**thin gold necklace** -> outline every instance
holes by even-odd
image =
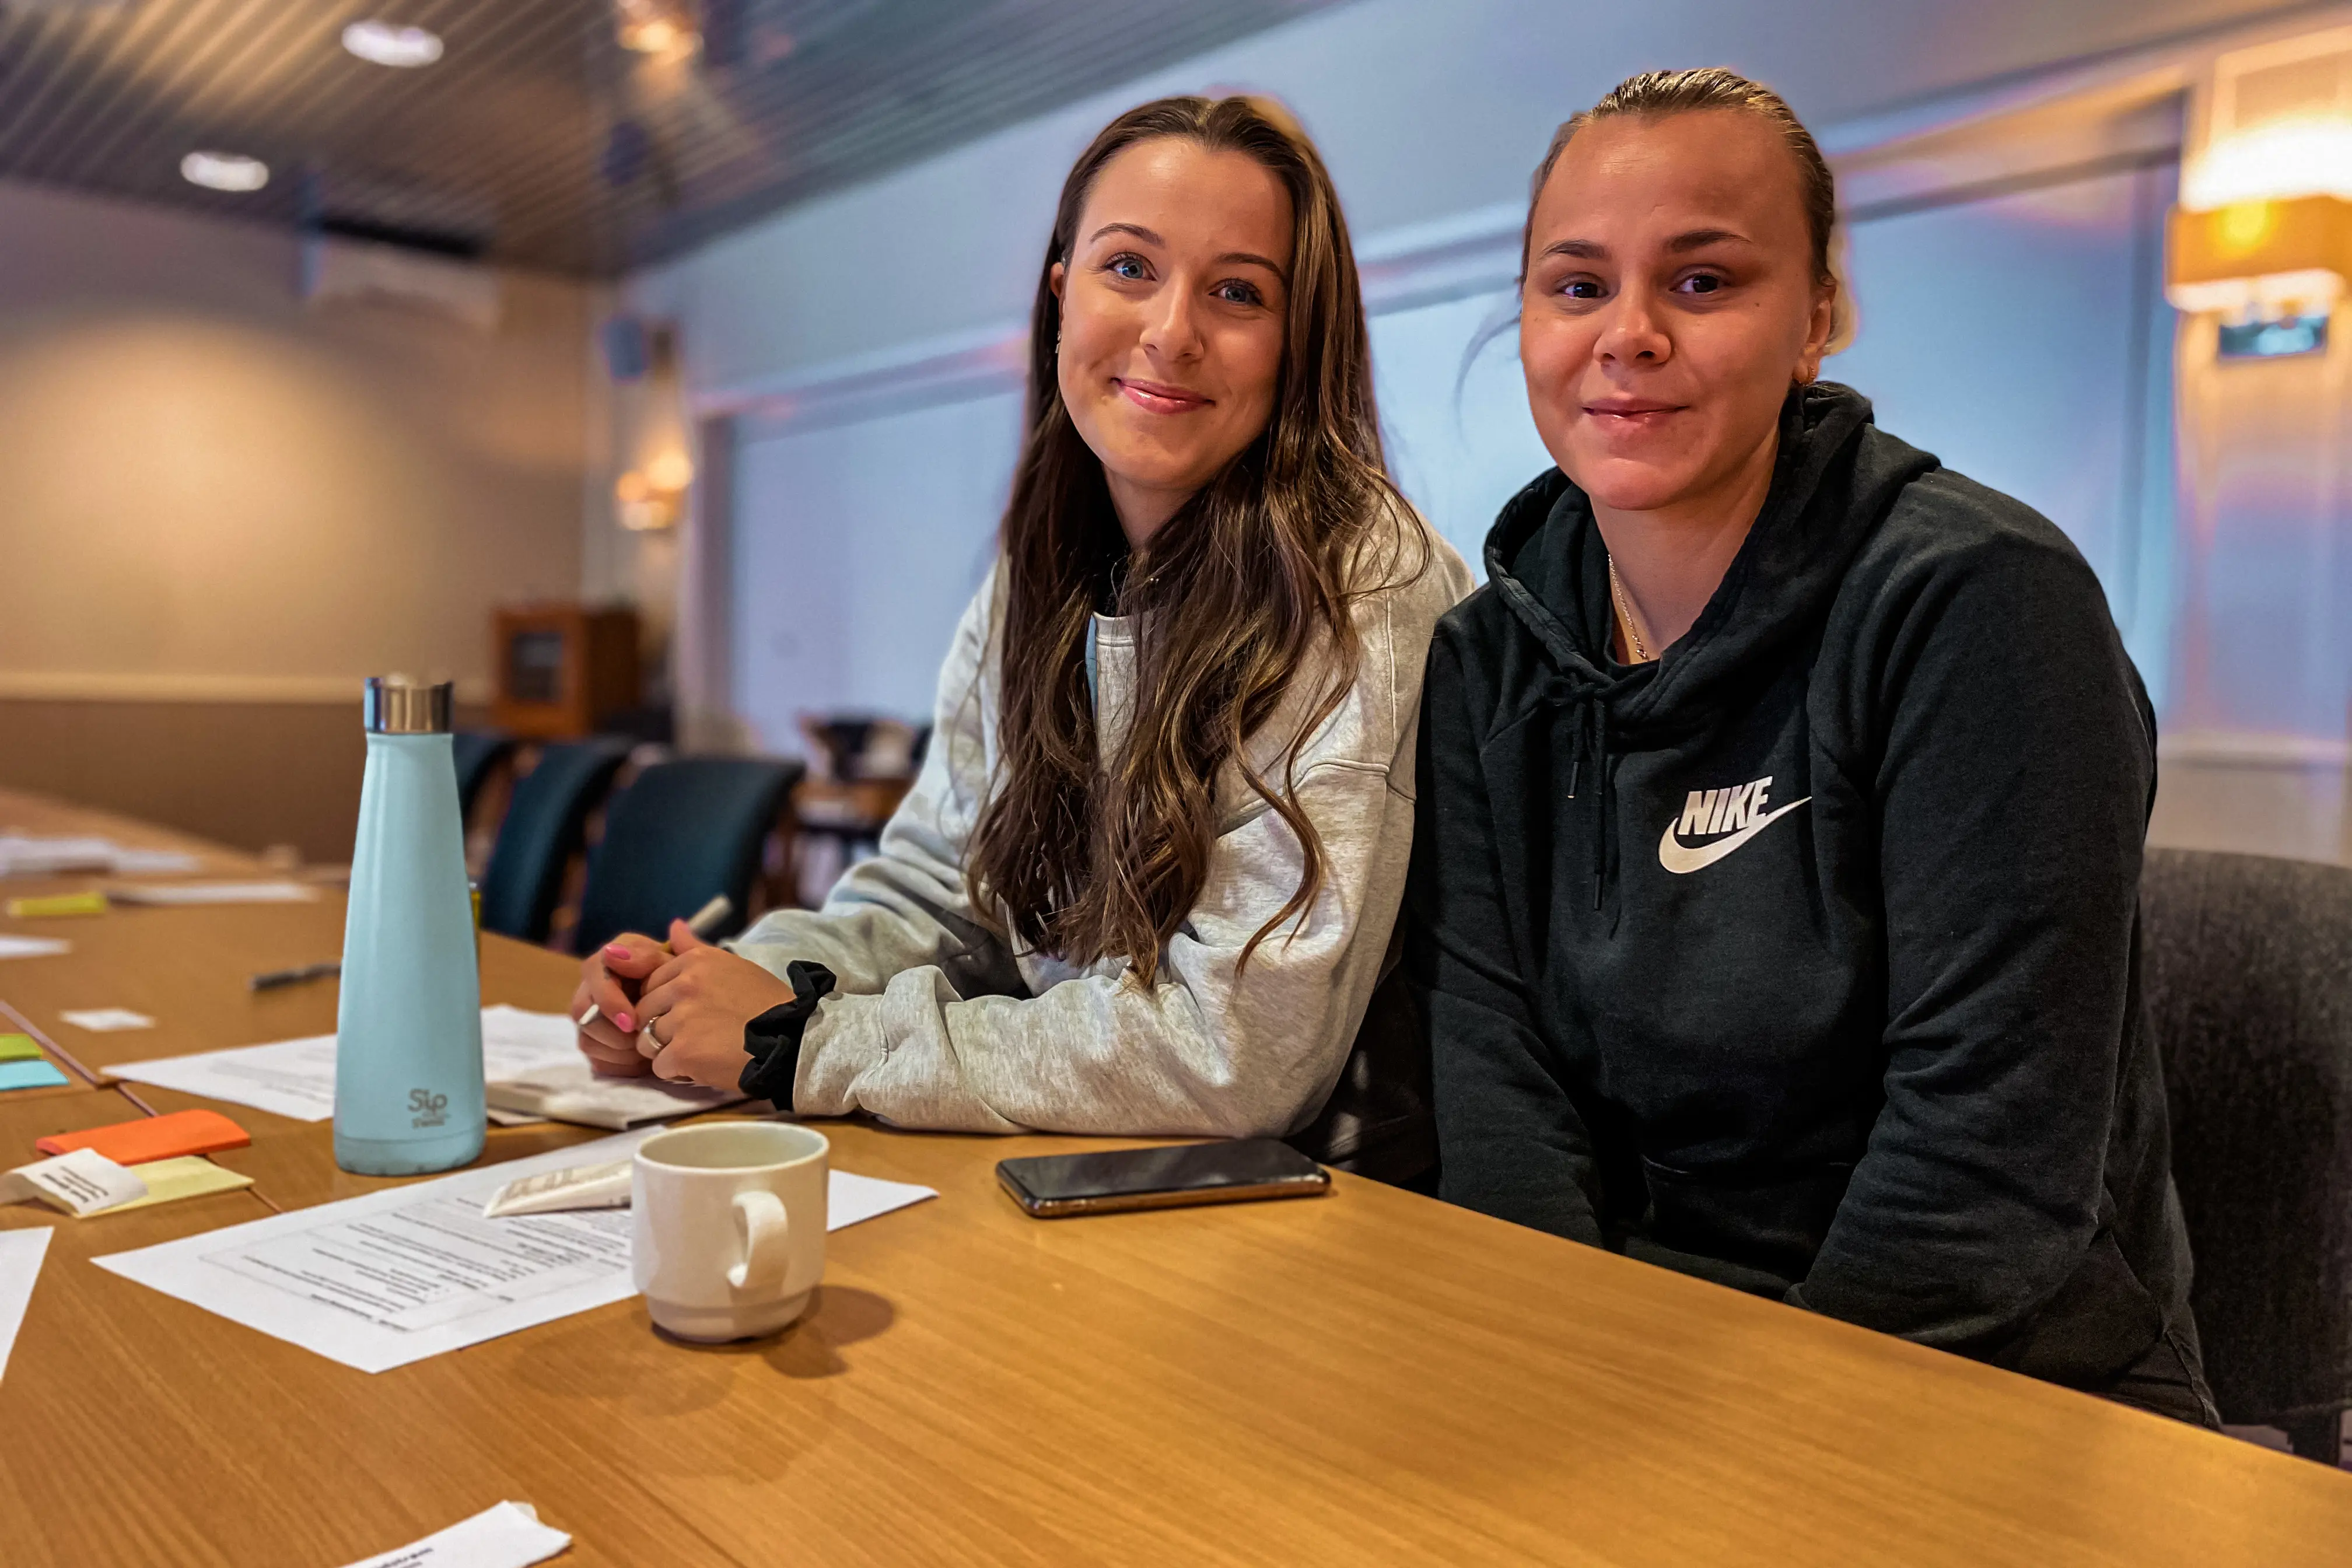
[[[1612,556],[1608,561],[1612,606],[1620,621],[1635,664],[1650,662],[1653,657],[1648,651],[1637,613],[1622,582]]]

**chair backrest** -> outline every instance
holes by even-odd
[[[1286,1141],[1320,1163],[1433,1195],[1438,1160],[1430,1051],[1403,968],[1399,964],[1374,989],[1350,1053],[1325,1106],[1313,1121]]]
[[[459,731],[453,735],[453,752],[462,819],[470,820],[482,788],[498,765],[511,755],[515,744],[509,737],[496,732]]]
[[[2352,1404],[2352,869],[2238,854],[2149,850],[2142,879],[2144,984],[2156,1039],[2164,1056],[2173,1145],[2173,1169],[2195,1261],[2193,1300],[2210,1382],[2225,1420],[2261,1425]]]
[[[486,929],[525,941],[545,942],[571,858],[582,847],[587,816],[603,799],[630,752],[628,742],[604,737],[579,742],[544,746],[535,766],[517,781],[482,882],[482,923]]]
[[[803,768],[796,760],[701,756],[647,767],[608,810],[603,837],[591,856],[574,949],[584,953],[625,930],[664,937],[671,919],[690,917],[713,897],[724,893],[735,909],[715,935],[733,934],[747,923],[754,881],[761,870],[762,848]]]
[[[927,732],[898,719],[855,714],[817,715],[803,714],[798,721],[801,732],[809,744],[811,761],[818,776],[842,782],[909,776],[919,767],[921,744]]]

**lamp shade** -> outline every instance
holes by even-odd
[[[2314,195],[2288,199],[2252,200],[2198,212],[2176,207],[2170,216],[2166,274],[2168,300],[2177,309],[2190,312],[2327,307],[2344,292],[2347,278],[2352,278],[2352,203],[2334,195]]]

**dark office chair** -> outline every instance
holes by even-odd
[[[2236,854],[2149,850],[2142,881],[2145,988],[2168,1079],[2175,1176],[2196,1262],[2193,1300],[2210,1383],[2225,1422],[2284,1427],[2298,1455],[2339,1463],[2342,1415],[2352,1404],[2352,869]]]
[[[509,761],[515,749],[511,738],[491,731],[458,731],[453,735],[453,752],[462,820],[470,823],[479,795],[499,766]]]
[[[733,934],[748,924],[754,884],[762,870],[763,847],[803,769],[798,761],[756,758],[702,757],[679,760],[646,768],[608,810],[603,837],[591,857],[573,943],[583,954],[626,930],[663,937],[672,918],[689,918],[716,895],[725,894],[734,910],[713,935]]]
[[[1318,1163],[1434,1196],[1438,1163],[1429,1052],[1420,1018],[1400,964],[1376,987],[1339,1081],[1315,1121],[1286,1141]]]
[[[631,749],[625,741],[597,737],[582,742],[544,746],[535,767],[517,780],[482,881],[482,924],[486,929],[533,943],[546,942],[572,856],[582,847],[587,816],[604,797]]]

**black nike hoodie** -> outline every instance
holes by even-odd
[[[1864,397],[1822,384],[1789,398],[1772,487],[1758,521],[1700,619],[1656,664],[1615,664],[1606,551],[1584,494],[1554,469],[1509,501],[1486,542],[1488,583],[1439,624],[1425,687],[1407,969],[1429,1032],[1444,1197],[1487,1213],[2063,1384],[2096,1388],[2168,1341],[2196,1367],[2188,1246],[2170,1183],[2165,1097],[2139,995],[2137,888],[2155,771],[2153,716],[2092,571],[2046,519],[1874,428]]]

